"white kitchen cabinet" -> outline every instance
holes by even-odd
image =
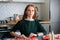
[[[39,3],[44,3],[46,1],[44,0],[12,0],[15,2],[28,2]]]
[[[13,1],[11,0],[0,0],[1,1]]]
[[[44,3],[46,1],[44,0],[0,0],[1,1],[5,1],[16,2],[27,2],[38,3]]]

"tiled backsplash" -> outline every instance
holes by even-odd
[[[7,19],[5,18],[13,16],[13,14],[18,14],[23,15],[24,11],[24,9],[28,3],[0,3],[0,20]],[[36,5],[38,8],[38,13],[41,13],[40,12],[40,4],[36,4]],[[41,14],[39,14],[39,15],[40,15]],[[40,18],[40,17],[39,16],[39,18]]]

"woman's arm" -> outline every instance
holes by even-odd
[[[46,35],[47,34],[46,30],[44,28],[39,22],[40,21],[36,20],[37,28],[37,33],[43,35],[41,34]]]
[[[43,26],[38,22],[37,26],[38,24],[37,31],[39,34],[42,34],[46,35],[47,33]]]
[[[36,36],[37,36],[37,34],[31,33],[30,33],[29,37]]]
[[[10,32],[11,35],[16,37],[23,38],[27,38],[24,34],[20,35],[19,35],[14,32]]]
[[[19,35],[18,35],[14,32],[10,32],[11,35],[15,37],[19,37]]]
[[[45,35],[41,32],[38,32],[37,35],[41,36]]]

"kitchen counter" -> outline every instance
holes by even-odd
[[[3,26],[14,25],[17,23],[15,22],[7,22],[9,23],[0,24],[0,26]]]
[[[44,24],[50,24],[50,21],[42,21],[39,23]]]
[[[1,26],[12,25],[14,25],[18,22],[7,22],[9,23],[1,24],[0,25]],[[51,22],[49,21],[42,21],[38,23],[45,24],[49,24]]]

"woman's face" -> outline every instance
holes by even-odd
[[[34,7],[30,6],[31,7],[28,7],[26,11],[27,15],[27,17],[30,16],[28,17],[33,17],[35,11]]]

